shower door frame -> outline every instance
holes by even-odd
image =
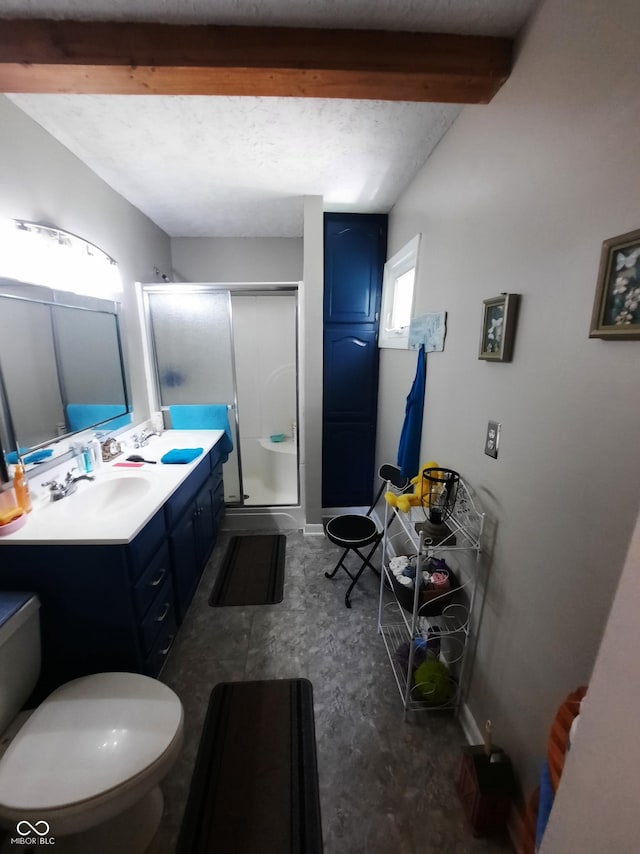
[[[231,366],[233,387],[233,404],[235,429],[240,501],[225,503],[227,507],[236,509],[247,508],[258,510],[271,506],[276,509],[300,506],[301,499],[300,466],[300,441],[296,438],[296,475],[297,503],[292,505],[246,505],[245,501],[238,403],[232,299],[233,293],[244,296],[295,295],[295,327],[294,331],[295,369],[296,421],[298,425],[298,438],[300,434],[299,350],[299,292],[300,282],[290,282],[177,283],[141,283],[141,289],[143,304],[145,329],[152,362],[155,403],[158,410],[164,414],[169,411],[169,406],[161,404],[161,395],[155,337],[149,299],[149,293],[179,294],[226,293],[228,298],[228,313]]]

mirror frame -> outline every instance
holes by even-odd
[[[53,289],[0,277],[0,298],[16,299],[24,302],[112,315],[115,320],[117,354],[123,385],[124,402],[122,415],[113,417],[118,418],[131,413],[131,403],[122,342],[121,323],[121,305],[114,301],[101,299]],[[19,444],[12,417],[2,367],[0,363],[0,416],[3,420],[8,443],[14,447],[3,447],[0,442],[0,482],[8,483],[9,477],[5,454],[14,450],[21,459]],[[55,444],[87,430],[109,424],[115,418],[110,418],[91,425],[87,425],[80,430],[70,431],[30,447],[30,452]],[[56,361],[56,369],[59,375],[60,367]]]

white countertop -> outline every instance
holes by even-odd
[[[95,473],[95,481],[78,481],[77,491],[59,500],[33,509],[23,527],[13,533],[0,537],[0,548],[4,545],[125,544],[131,542],[134,538],[198,465],[223,435],[222,430],[167,430],[159,437],[151,437],[147,445],[139,449],[128,449],[110,463],[104,463]],[[189,464],[163,464],[158,461],[168,451],[175,448],[191,448],[202,447],[204,452]],[[113,466],[133,453],[158,462],[146,463],[134,468]]]

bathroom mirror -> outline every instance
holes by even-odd
[[[74,433],[99,425],[111,430],[130,419],[119,327],[118,308],[116,303],[0,279],[0,437],[3,449],[11,461],[13,451],[28,457],[29,452]]]

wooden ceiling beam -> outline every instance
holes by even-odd
[[[26,19],[0,20],[0,91],[15,93],[44,93],[267,96],[366,99],[460,103],[487,103],[511,73],[512,41],[505,38],[388,31],[220,26]]]

